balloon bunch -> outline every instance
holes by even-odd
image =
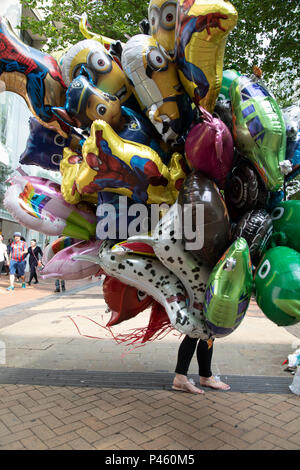
[[[253,293],[265,315],[278,325],[289,325],[300,321],[300,201],[286,200],[284,189],[286,182],[298,177],[300,172],[299,145],[300,108],[295,105],[282,111],[273,96],[262,81],[258,70],[248,76],[234,70],[223,70],[223,59],[227,37],[237,23],[237,12],[230,2],[223,0],[150,0],[148,19],[140,23],[142,34],[135,35],[124,44],[88,30],[86,14],[80,19],[80,29],[85,39],[70,47],[58,61],[31,48],[25,62],[24,46],[12,36],[4,20],[0,21],[0,77],[11,90],[23,96],[34,115],[30,122],[30,134],[26,148],[20,158],[20,164],[34,164],[49,170],[59,168],[63,179],[60,186],[47,180],[22,174],[13,177],[5,199],[6,207],[22,225],[59,237],[45,252],[42,276],[66,279],[79,279],[92,275],[105,274],[103,289],[105,300],[112,312],[109,327],[131,318],[151,306],[149,325],[142,333],[142,342],[151,340],[160,329],[173,328],[180,333],[207,340],[228,335],[241,324]],[[138,211],[143,216],[134,218]]]

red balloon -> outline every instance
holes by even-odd
[[[139,291],[133,287],[125,284],[113,277],[107,276],[104,281],[103,286],[104,299],[109,308],[113,311],[110,319],[106,326],[110,327],[111,326],[116,325],[124,321],[134,317],[139,313],[143,311],[153,303],[153,298],[141,291]]]

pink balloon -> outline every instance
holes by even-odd
[[[223,121],[214,117],[200,106],[202,114],[203,121],[195,125],[190,131],[186,139],[185,146],[185,151],[187,160],[192,168],[201,172],[214,181],[220,189],[224,189],[226,178],[232,168],[234,153],[234,146],[233,139],[229,130]]]
[[[87,259],[83,260],[74,258],[79,255],[97,257],[102,240],[98,240],[96,241],[80,241],[57,252],[44,267],[41,272],[42,278],[51,278],[69,280],[79,280],[96,274],[99,270],[99,265],[94,263]]]

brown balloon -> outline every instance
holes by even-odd
[[[230,237],[231,231],[229,217],[226,205],[215,183],[199,172],[193,171],[187,177],[179,193],[178,202],[182,207],[187,204],[191,204],[192,213],[190,218],[192,221],[192,231],[195,237],[188,240],[186,236],[185,223],[188,223],[185,210],[183,213],[182,220],[183,224],[183,239],[187,242],[193,242],[199,237],[203,239],[203,248],[194,251],[204,263],[213,267],[230,244]],[[196,205],[204,205],[204,221],[196,221]]]

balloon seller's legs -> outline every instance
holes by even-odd
[[[199,340],[197,348],[197,357],[199,368],[200,386],[208,387],[213,389],[226,391],[230,389],[230,386],[227,384],[218,380],[212,375],[211,366],[213,351],[213,345],[209,346],[208,341]]]
[[[173,382],[173,389],[195,394],[203,394],[203,391],[199,389],[190,382],[187,377],[188,370],[193,356],[196,349],[198,339],[194,338],[190,338],[189,336],[185,336],[185,337],[180,345],[178,352],[177,360],[177,364],[175,370],[175,376]]]
[[[181,343],[178,352],[177,360],[177,364],[175,369],[175,373],[183,375],[187,375],[188,371],[191,361],[196,349],[198,339],[196,338],[190,338],[189,336],[185,336],[185,337]]]
[[[203,340],[199,340],[198,342],[197,349],[197,358],[199,370],[199,376],[204,377],[211,377],[212,375],[211,366],[213,350],[213,346],[209,347],[208,342]]]

